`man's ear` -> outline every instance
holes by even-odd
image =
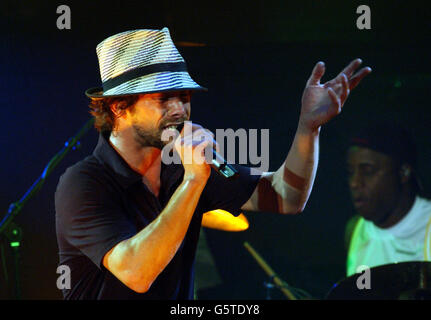
[[[119,118],[125,115],[126,113],[126,111],[124,107],[124,102],[120,101],[114,101],[110,106],[111,112],[114,114],[115,118]]]
[[[411,166],[407,164],[403,164],[400,169],[400,173],[401,181],[403,184],[408,182],[410,179],[412,172]]]

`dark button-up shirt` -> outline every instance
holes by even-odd
[[[184,170],[181,164],[161,165],[161,185],[158,198],[148,190],[140,174],[130,168],[124,160],[108,142],[109,134],[101,135],[92,155],[70,167],[61,177],[55,195],[57,241],[59,249],[59,264],[70,267],[71,283],[70,289],[63,289],[64,299],[193,299],[194,264],[195,254],[203,213],[216,209],[226,210],[234,214],[238,214],[242,205],[249,199],[257,184],[259,176],[250,174],[250,168],[235,166],[240,173],[239,178],[233,180],[224,178],[213,170],[202,193],[183,242],[174,257],[153,283],[147,292],[140,294],[128,288],[103,266],[103,257],[112,248],[120,242],[133,236],[154,220],[162,211],[182,181]]]

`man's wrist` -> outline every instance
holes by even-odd
[[[192,185],[197,185],[195,186],[201,185],[205,185],[209,177],[210,176],[205,177],[200,175],[196,175],[195,173],[189,173],[185,172],[184,175],[183,179],[183,183],[186,183]]]
[[[298,134],[303,135],[314,136],[318,136],[320,132],[321,126],[314,127],[305,123],[300,120],[298,123],[297,132]]]

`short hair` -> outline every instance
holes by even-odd
[[[417,160],[416,145],[410,130],[409,130],[398,122],[378,119],[369,123],[363,127],[351,137],[350,146],[356,146],[368,148],[381,153],[385,154],[393,159],[397,165],[408,164],[412,167],[412,179],[414,191],[417,193],[423,191],[421,180],[417,171]]]
[[[99,98],[91,98],[90,105],[89,103],[90,112],[95,118],[94,127],[100,132],[111,132],[115,127],[115,123],[116,117],[111,108],[112,104],[118,103],[118,109],[125,110],[133,106],[139,99],[139,95],[126,95],[126,96]]]

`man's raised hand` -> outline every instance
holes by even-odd
[[[371,72],[371,68],[365,67],[354,73],[362,62],[361,59],[355,59],[333,79],[323,84],[319,83],[325,72],[325,64],[319,61],[315,66],[310,77],[307,82],[303,93],[300,120],[300,126],[307,130],[315,131],[319,129],[321,125],[326,123],[341,112],[343,106],[349,95],[351,90],[355,88],[363,78]]]

